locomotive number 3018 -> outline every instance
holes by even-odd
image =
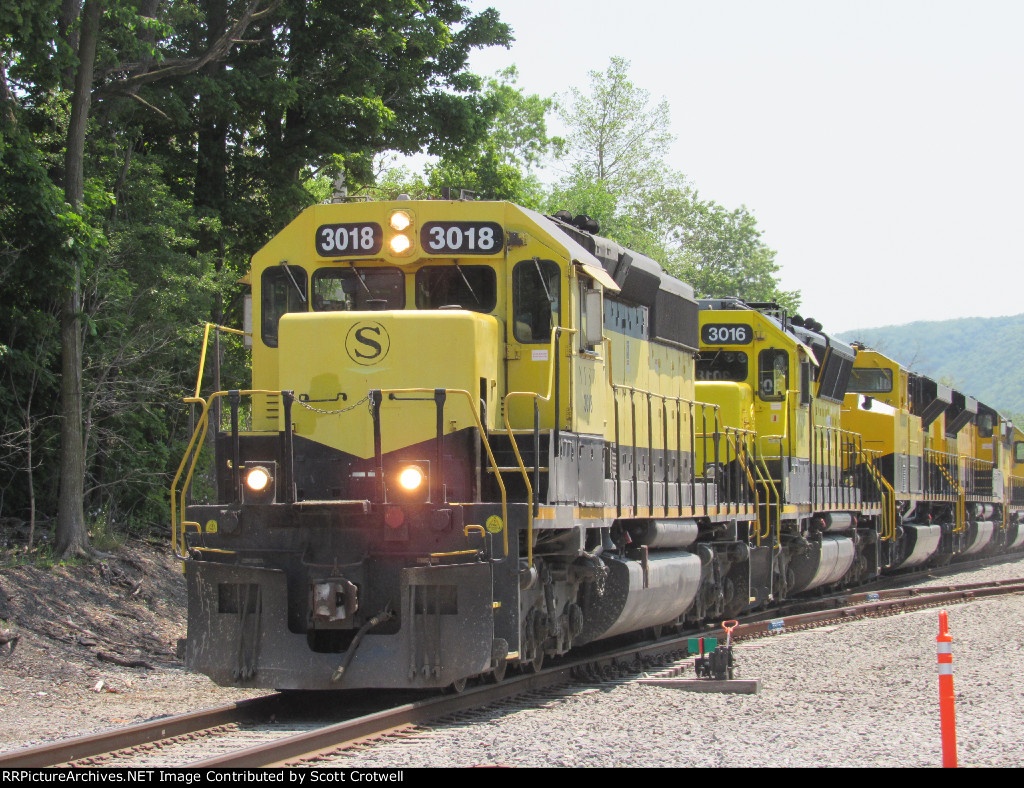
[[[489,255],[501,253],[504,245],[504,235],[501,225],[494,222],[428,222],[423,225],[421,232],[421,244],[426,252],[438,254],[472,254]]]

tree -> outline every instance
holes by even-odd
[[[566,160],[569,165],[568,180],[569,184],[598,184],[616,198],[622,208],[644,199],[664,183],[664,161],[674,137],[670,130],[670,110],[666,98],[652,105],[649,92],[640,88],[628,79],[629,60],[613,56],[605,73],[590,71],[591,91],[586,95],[579,88],[572,88],[559,113],[567,128]]]
[[[83,508],[86,461],[82,419],[83,279],[88,276],[90,262],[105,241],[102,222],[94,210],[105,201],[87,199],[87,136],[94,113],[94,97],[104,97],[114,101],[139,97],[139,89],[148,84],[192,71],[229,52],[253,20],[269,12],[280,0],[249,0],[229,32],[199,57],[167,61],[156,44],[155,28],[182,9],[183,4],[146,0],[138,4],[115,0],[64,0],[60,5],[52,0],[34,7],[29,2],[6,10],[0,21],[0,35],[9,43],[4,52],[5,81],[0,96],[4,98],[7,123],[18,125],[20,106],[8,82],[9,75],[23,84],[27,104],[39,121],[46,116],[38,111],[45,96],[64,96],[67,103],[67,124],[49,128],[57,156],[50,169],[51,180],[63,191],[65,236],[60,255],[63,276],[56,279],[62,290],[60,313],[60,386],[61,464],[57,519],[57,551],[62,557],[86,552],[88,543]]]
[[[510,32],[491,8],[475,15],[457,0],[364,0],[342,4],[290,0],[252,29],[250,45],[236,50],[225,60],[170,86],[160,102],[174,121],[172,129],[155,128],[166,144],[195,127],[199,129],[194,188],[197,212],[216,219],[223,228],[216,246],[229,265],[240,268],[270,236],[313,200],[312,192],[341,176],[350,184],[369,180],[374,155],[384,150],[445,155],[473,144],[483,133],[491,113],[480,95],[481,80],[465,71],[473,48],[510,43]],[[182,26],[175,41],[182,53],[194,52],[219,35],[223,24],[210,13],[205,19]]]
[[[364,187],[364,191],[389,199],[402,192],[418,197],[438,196],[446,188],[471,191],[487,199],[508,200],[528,207],[541,208],[545,193],[535,170],[550,156],[559,154],[564,143],[560,138],[548,136],[547,116],[555,106],[554,99],[526,93],[515,84],[518,78],[517,68],[510,66],[487,80],[481,99],[487,122],[482,134],[474,143],[449,151],[437,161],[426,165],[422,175],[414,175],[405,168],[383,167],[373,176],[374,185]]]
[[[709,296],[737,296],[749,302],[773,301],[791,310],[799,306],[799,291],[781,291],[778,280],[779,267],[775,261],[776,252],[763,243],[755,218],[745,206],[730,211],[711,201],[702,201],[694,191],[687,190],[673,198],[664,199],[661,204],[669,214],[670,240],[677,247],[670,266],[672,272],[692,285],[698,294]]]
[[[481,82],[464,70],[471,49],[511,39],[493,9],[474,15],[456,0],[353,0],[342,6],[303,0],[10,0],[0,6],[0,379],[20,381],[12,392],[0,385],[0,442],[9,452],[0,458],[0,504],[32,512],[33,490],[44,488],[52,501],[59,483],[58,546],[65,556],[87,551],[83,498],[92,510],[147,511],[163,497],[151,484],[166,473],[180,393],[191,386],[179,374],[196,360],[182,355],[199,341],[194,324],[222,314],[217,298],[235,287],[236,271],[274,230],[310,201],[322,178],[357,173],[382,149],[455,151],[479,138],[489,116],[480,96]],[[50,450],[58,423],[62,429],[59,473]]]
[[[648,92],[636,86],[628,77],[629,61],[614,56],[605,72],[590,72],[591,86],[589,95],[573,87],[560,111],[568,129],[565,160],[568,164],[564,177],[550,192],[547,205],[550,211],[564,210],[597,219],[603,234],[660,262],[671,272],[692,284],[699,296],[735,295],[750,301],[776,301],[793,309],[799,304],[799,292],[779,290],[775,253],[763,243],[754,217],[745,206],[731,211],[701,198],[684,176],[667,165],[666,157],[673,139],[668,103],[663,99],[655,105]]]

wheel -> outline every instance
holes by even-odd
[[[464,677],[449,684],[445,691],[449,694],[460,694],[465,691],[468,682],[468,678]]]
[[[500,659],[489,674],[487,674],[487,680],[492,683],[497,684],[502,682],[505,677],[507,669],[507,660]]]
[[[495,639],[492,643],[492,653],[491,658],[492,670],[486,676],[487,681],[496,684],[500,683],[504,678],[507,670],[508,660],[508,643],[503,639]]]
[[[536,674],[540,672],[543,666],[544,660],[544,651],[539,647],[534,658],[526,662],[522,663],[524,672],[529,673]]]

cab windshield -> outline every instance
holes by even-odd
[[[426,266],[417,271],[415,279],[416,307],[420,309],[437,309],[447,307],[456,307],[483,313],[492,313],[497,301],[496,284],[496,275],[494,269],[488,266],[472,265],[446,265],[444,266]]]
[[[696,378],[700,381],[730,381],[739,382],[746,381],[748,374],[748,358],[746,352],[740,351],[703,351],[698,354],[696,361]]]
[[[343,269],[335,268],[320,269],[314,274],[312,282],[312,305],[314,311],[350,311],[403,309],[405,301],[402,271],[395,268],[352,267]]]

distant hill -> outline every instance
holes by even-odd
[[[921,321],[908,324],[842,332],[835,336],[847,342],[859,341],[893,358],[912,370],[954,387],[1007,415],[1024,414],[1024,314],[1015,316],[990,318],[965,318],[942,321]]]

